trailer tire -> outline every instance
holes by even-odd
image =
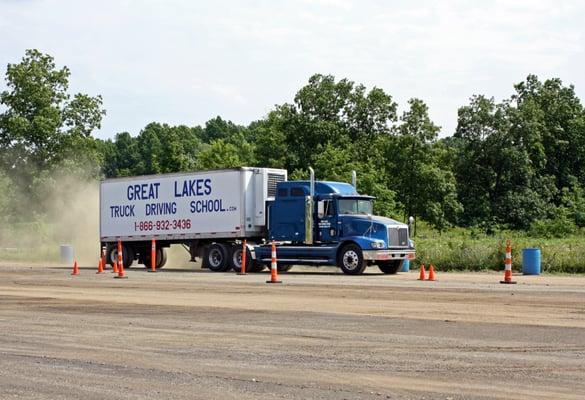
[[[123,245],[123,258],[124,268],[129,268],[132,266],[135,256],[134,248]]]
[[[241,272],[242,247],[241,245],[235,245],[231,247],[231,254],[229,260],[229,268],[233,269],[237,273]],[[248,248],[246,251],[246,272],[253,272],[254,268],[255,260],[252,259],[251,251]]]
[[[165,266],[168,259],[168,254],[165,248],[161,248],[161,258],[160,263],[157,263],[156,267],[157,269],[162,268]]]
[[[397,273],[401,268],[403,264],[403,260],[395,260],[391,261],[386,261],[377,263],[379,270],[385,274],[390,274],[392,275]]]
[[[167,253],[165,248],[156,248],[156,258],[155,269],[159,270],[157,269],[163,268],[166,263],[168,258]],[[151,256],[149,251],[145,256],[144,261],[144,266],[148,269],[152,268],[151,267]]]
[[[353,275],[357,275],[362,274],[366,267],[366,263],[364,262],[363,255],[362,251],[360,247],[353,243],[349,243],[342,247],[342,248],[338,254],[337,260],[337,264],[340,269],[346,274]]]
[[[229,252],[227,246],[221,243],[211,243],[206,249],[203,261],[204,265],[204,268],[207,268],[215,272],[226,272],[229,268],[228,256]]]
[[[106,259],[107,263],[113,266],[115,260],[117,263],[117,250],[115,245],[107,245],[106,248]]]
[[[123,245],[123,249],[122,251],[124,268],[130,268],[134,260],[134,256],[135,254],[133,248]],[[113,244],[108,246],[106,251],[107,255],[107,260],[109,264],[113,266],[114,262],[118,262],[118,256],[117,245]]]

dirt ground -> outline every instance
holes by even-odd
[[[152,275],[139,266],[127,271],[128,280],[113,279],[113,274],[95,275],[95,267],[82,266],[80,276],[71,276],[68,267],[0,263],[0,399],[16,399],[411,399],[585,399],[585,276],[515,276],[518,285],[500,285],[501,273],[439,273],[437,282],[419,282],[416,271],[389,276],[373,273],[355,277],[345,276],[332,269],[295,269],[281,276],[283,285],[266,285],[267,273],[242,275],[173,268]]]

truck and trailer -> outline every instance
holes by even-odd
[[[247,243],[247,270],[251,272],[261,271],[271,260],[271,241],[277,241],[279,270],[285,271],[294,265],[335,265],[347,274],[361,274],[367,266],[376,265],[384,274],[394,274],[400,269],[404,260],[415,258],[415,248],[409,236],[409,226],[391,219],[373,215],[373,197],[357,194],[354,172],[352,183],[315,181],[313,170],[309,181],[287,181],[287,170],[267,168],[242,167],[235,169],[117,178],[103,181],[100,187],[100,240],[110,264],[117,260],[117,242],[121,240],[124,266],[129,268],[135,260],[146,266],[151,266],[151,240],[156,239],[156,268],[162,268],[166,262],[166,249],[173,244],[183,245],[188,251],[192,261],[202,257],[202,267],[218,272],[240,270],[244,238]]]

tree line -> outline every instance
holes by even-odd
[[[112,139],[102,140],[93,136],[105,113],[102,97],[82,94],[70,95],[68,89],[69,69],[57,68],[52,57],[35,50],[28,50],[20,63],[7,65],[5,90],[0,95],[0,209],[5,220],[31,214],[17,213],[23,197],[38,199],[36,212],[42,214],[42,197],[47,185],[55,185],[53,172],[64,169],[92,179],[247,166],[261,166],[287,169],[291,179],[307,179],[309,166],[314,167],[318,179],[349,181],[352,169],[358,172],[358,191],[376,196],[376,213],[403,219],[411,215],[422,219],[440,231],[452,226],[475,227],[491,232],[504,228],[534,230],[565,234],[585,225],[585,111],[572,86],[564,85],[560,79],[540,80],[533,74],[514,86],[512,95],[500,103],[484,95],[475,95],[458,110],[457,128],[449,137],[439,138],[440,128],[430,119],[428,106],[420,99],[410,99],[402,114],[390,93],[376,87],[370,89],[349,80],[316,73],[296,94],[291,102],[275,106],[265,117],[246,126],[236,124],[219,116],[206,122],[204,126],[173,126],[153,121],[135,135],[128,132],[117,133]]]

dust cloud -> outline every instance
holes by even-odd
[[[200,263],[194,263],[189,261],[190,257],[189,253],[179,244],[173,244],[170,248],[166,249],[168,258],[165,269],[173,268],[174,269],[195,269]]]
[[[42,195],[32,204],[31,196],[22,196],[18,203],[19,213],[33,215],[32,221],[15,223],[0,228],[0,259],[48,264],[60,263],[60,245],[72,245],[74,252],[74,259],[82,266],[96,266],[100,252],[99,221],[100,210],[99,205],[99,193],[100,181],[96,179],[89,179],[80,174],[60,170],[45,179],[39,191]],[[165,268],[182,269],[196,269],[201,263],[191,263],[189,253],[178,243],[166,249],[168,258]],[[43,210],[41,214],[30,210]]]
[[[90,265],[97,262],[100,252],[99,227],[99,180],[86,180],[61,172],[54,177],[54,181],[59,183],[48,190],[44,199],[48,223],[53,233],[52,245],[58,250],[59,245],[68,244],[73,246],[76,261],[84,265]]]

